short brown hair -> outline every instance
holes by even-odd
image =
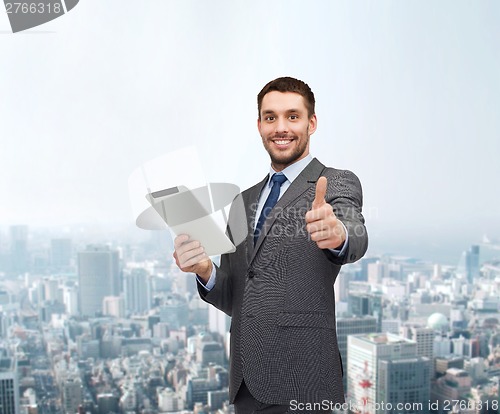
[[[263,99],[266,94],[272,91],[285,92],[292,92],[300,94],[304,99],[309,118],[310,117],[315,114],[315,98],[313,93],[309,86],[303,81],[290,77],[281,77],[271,81],[264,86],[257,96],[258,110],[258,115],[260,120],[260,113]]]

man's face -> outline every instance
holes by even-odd
[[[277,171],[281,171],[291,164],[303,158],[309,154],[309,136],[315,132],[317,124],[317,120],[315,115],[309,117],[303,98],[300,94],[292,92],[284,92],[273,91],[266,94],[262,101],[260,115],[260,119],[258,119],[258,127],[262,140],[264,146],[270,156],[273,168]]]

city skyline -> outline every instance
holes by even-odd
[[[114,244],[119,240],[125,243],[133,244],[155,239],[161,241],[167,256],[173,247],[173,240],[170,230],[141,230],[132,223],[123,224],[103,224],[82,223],[73,225],[49,226],[30,226],[26,224],[17,224],[9,226],[0,225],[0,247],[8,242],[10,228],[26,227],[29,234],[28,243],[37,244],[42,239],[71,239],[80,245],[93,244]],[[367,257],[387,255],[401,256],[420,260],[458,267],[464,259],[464,254],[471,245],[478,245],[482,250],[481,261],[488,261],[495,257],[500,249],[500,237],[476,237],[469,239],[457,239],[450,236],[449,240],[443,239],[439,244],[435,240],[430,244],[417,240],[396,238],[385,238],[381,237],[375,240],[370,237]]]
[[[132,411],[153,414],[167,412],[233,414],[232,406],[228,405],[228,365],[230,318],[205,302],[197,295],[195,276],[183,274],[165,253],[167,240],[158,232],[145,240],[124,241],[119,238],[87,239],[82,235],[38,234],[33,237],[28,226],[13,226],[0,244],[0,360],[1,380],[11,381],[6,392],[9,404],[18,400],[22,414],[37,406],[41,414],[73,413],[81,407],[87,412],[98,414]],[[450,266],[387,254],[367,257],[343,268],[336,282],[336,322],[340,353],[344,364],[346,404],[351,408],[350,414],[367,414],[385,412],[388,406],[405,406],[404,412],[437,412],[438,407],[456,405],[497,410],[500,373],[500,301],[498,295],[500,272],[498,251],[494,260],[481,259],[483,248],[473,245],[466,250],[459,266]],[[11,389],[20,391],[13,401]],[[101,281],[97,290],[95,280]]]

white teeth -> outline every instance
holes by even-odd
[[[291,142],[291,140],[276,140],[275,143],[277,143],[279,145],[283,145],[287,144]]]

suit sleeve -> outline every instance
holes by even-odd
[[[201,298],[205,301],[211,304],[228,315],[232,317],[232,283],[230,275],[230,269],[228,255],[225,254],[221,256],[221,263],[220,267],[216,267],[216,281],[214,287],[209,291],[208,291],[198,284],[198,291]]]
[[[357,176],[350,171],[345,170],[340,172],[333,177],[327,192],[327,201],[332,205],[334,213],[337,217],[345,226],[347,230],[349,239],[346,251],[342,256],[336,256],[326,248],[324,251],[327,256],[333,263],[341,265],[354,262],[360,259],[366,252],[368,245],[368,237],[366,228],[364,224],[365,220],[362,214],[362,189],[361,184]]]

